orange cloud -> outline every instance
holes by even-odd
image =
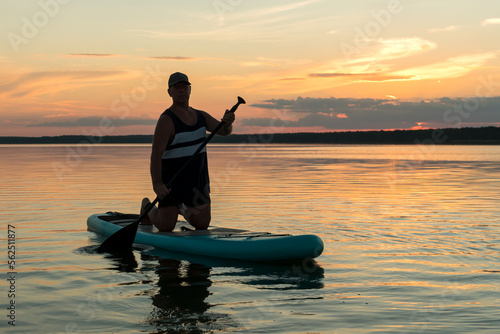
[[[82,53],[78,54],[68,54],[64,56],[75,57],[121,57],[124,55],[110,54],[99,54],[85,53]]]
[[[23,98],[36,97],[48,94],[54,94],[59,92],[66,91],[89,86],[90,85],[102,85],[109,84],[130,74],[125,71],[44,71],[42,72],[36,72],[26,73],[0,85],[0,94],[9,98]]]
[[[189,60],[193,60],[197,59],[192,57],[178,56],[159,56],[157,57],[148,57],[148,59],[165,60],[176,60],[185,61]]]
[[[311,77],[327,78],[338,77],[347,77],[361,81],[386,81],[405,80],[409,80],[414,76],[406,75],[386,75],[382,73],[313,73],[308,75]]]

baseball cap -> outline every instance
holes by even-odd
[[[190,83],[187,76],[187,75],[184,74],[179,72],[174,72],[176,73],[171,74],[169,78],[168,85],[169,88],[177,83],[182,82],[187,82],[189,85]]]

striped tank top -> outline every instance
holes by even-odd
[[[197,115],[197,123],[191,126],[187,125],[183,122],[168,108],[163,114],[168,115],[172,120],[175,130],[173,140],[166,148],[162,157],[162,175],[163,181],[166,185],[170,180],[199,147],[206,138],[206,122],[204,117],[199,110],[193,109]],[[168,197],[181,199],[193,197],[200,193],[205,194],[210,193],[206,146],[181,173],[171,185],[171,191]]]

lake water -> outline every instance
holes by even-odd
[[[447,146],[209,145],[209,163],[212,183],[213,225],[292,234],[312,233],[321,236],[326,250],[319,258],[294,264],[278,265],[257,264],[176,254],[138,245],[128,257],[116,258],[92,252],[104,238],[86,229],[86,218],[92,214],[110,210],[136,214],[143,196],[153,197],[149,175],[149,145],[79,145],[0,146],[2,273],[0,292],[2,309],[0,329],[3,333],[376,333],[498,333],[500,326],[500,204],[500,146]],[[15,244],[15,265],[8,267],[8,243]]]

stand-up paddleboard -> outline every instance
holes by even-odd
[[[223,258],[263,262],[292,261],[318,257],[322,253],[324,246],[322,239],[315,235],[303,235],[275,234],[264,232],[253,232],[246,230],[217,227],[213,226],[206,230],[195,230],[186,222],[178,221],[173,232],[161,232],[151,225],[140,225],[134,240],[135,243],[144,244],[172,251]],[[140,216],[135,214],[125,214],[114,212],[109,212],[104,214],[94,214],[88,218],[87,224],[90,229],[107,236],[111,235],[125,226],[134,222]]]

